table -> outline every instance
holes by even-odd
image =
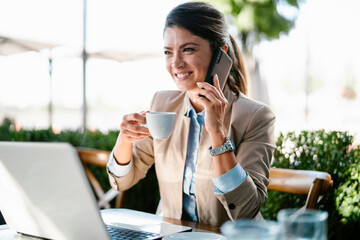
[[[203,232],[203,231],[207,232],[211,232],[220,233],[220,227],[216,227],[204,224],[188,221],[176,219],[171,218],[163,217],[153,214],[147,214],[150,218],[155,219],[162,220],[169,223],[185,226],[191,227],[193,232],[194,231]],[[37,238],[22,235],[11,229],[6,225],[0,225],[0,239],[3,240],[30,240],[39,239]],[[135,214],[139,213],[139,214],[143,213],[141,212],[133,210]],[[121,211],[121,209],[110,209],[116,211]],[[105,210],[101,210],[101,212],[104,211],[108,211],[109,209]]]
[[[164,217],[161,218],[166,222],[178,225],[187,226],[192,228],[194,232],[195,231],[205,231],[209,232],[220,233],[220,227],[217,227],[209,225],[199,223],[195,222],[188,221],[176,219]]]

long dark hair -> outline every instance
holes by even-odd
[[[171,10],[166,19],[164,31],[169,27],[175,26],[185,28],[194,34],[206,40],[210,43],[210,47],[213,54],[216,49],[224,45],[228,45],[228,50],[227,54],[232,58],[233,64],[227,82],[228,87],[237,95],[241,92],[246,95],[248,90],[247,83],[247,77],[241,52],[234,38],[229,34],[224,15],[210,4],[202,2],[188,2],[181,4]]]

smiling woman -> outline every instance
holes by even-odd
[[[163,37],[166,68],[178,88],[178,91],[160,91],[154,94],[149,112],[177,112],[177,117],[174,129],[170,137],[162,140],[155,139],[144,125],[146,121],[146,111],[124,115],[120,127],[121,131],[108,162],[108,170],[113,188],[123,191],[131,187],[144,177],[151,166],[155,164],[161,199],[157,213],[167,217],[182,219],[218,226],[230,219],[245,218],[261,218],[259,211],[265,200],[269,173],[269,166],[274,148],[274,127],[275,117],[270,108],[247,98],[247,82],[243,59],[234,39],[229,35],[223,14],[209,4],[197,2],[188,2],[177,6],[167,15]],[[233,64],[224,88],[221,88],[216,74],[213,79],[214,85],[204,82],[214,51],[221,47],[232,60]]]

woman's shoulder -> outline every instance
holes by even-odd
[[[162,91],[157,91],[154,95],[154,99],[169,100],[174,100],[183,95],[185,95],[185,92],[180,91],[176,90],[164,90]]]
[[[232,105],[231,118],[231,124],[236,133],[233,133],[236,142],[242,142],[244,138],[250,138],[254,136],[262,135],[266,136],[267,133],[271,133],[274,126],[276,118],[273,112],[269,106],[261,102],[250,99],[242,94]]]
[[[275,118],[275,116],[270,106],[262,102],[251,99],[246,96],[242,94],[241,94],[237,100],[233,102],[232,112],[233,116],[238,116],[243,118],[245,116],[252,118],[255,116],[259,116],[267,118]]]

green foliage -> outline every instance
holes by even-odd
[[[360,149],[355,149],[348,151],[353,142],[353,137],[347,132],[341,132],[337,131],[327,132],[323,130],[317,131],[302,131],[299,133],[291,132],[285,135],[281,133],[277,140],[272,167],[309,170],[325,171],[331,175],[334,184],[327,195],[322,200],[319,205],[319,209],[328,211],[329,215],[328,221],[329,239],[348,239],[345,237],[355,233],[355,226],[360,224],[359,198],[360,194],[359,183],[360,169],[359,165],[360,161]],[[265,219],[276,219],[277,212],[281,209],[286,208],[298,208],[304,205],[306,198],[305,196],[288,194],[269,191],[267,200],[261,211]]]
[[[279,38],[281,34],[287,34],[294,25],[294,19],[289,19],[281,15],[278,8],[279,4],[283,6],[298,8],[300,0],[282,0],[278,1],[270,0],[209,0],[209,2],[213,4],[224,13],[232,16],[231,24],[237,27],[239,33],[242,40],[243,49],[247,50],[251,50],[251,48],[254,43],[249,41],[250,33],[255,36],[256,41],[260,41],[262,39],[275,39]]]
[[[46,129],[34,130],[21,129],[18,131],[15,130],[15,124],[10,120],[5,120],[1,126],[0,124],[0,141],[26,141],[49,142],[68,142],[76,147],[84,147],[95,148],[103,150],[111,150],[115,144],[117,136],[120,131],[110,131],[106,134],[99,131],[87,131],[83,133],[79,130],[65,130],[60,133],[62,134],[55,134],[50,128]]]
[[[339,213],[342,217],[341,222],[346,224],[352,221],[358,221],[360,218],[360,165],[356,164],[352,164],[349,168],[345,173],[345,177],[346,181],[339,186],[335,191],[336,199],[336,203],[337,209]]]

